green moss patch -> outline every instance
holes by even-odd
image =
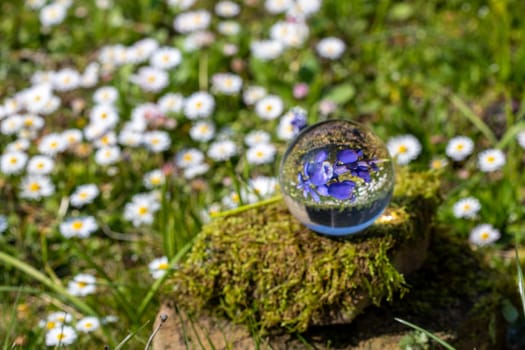
[[[439,182],[435,174],[401,172],[398,176],[394,199],[385,216],[363,233],[346,239],[333,239],[316,234],[303,226],[291,216],[282,201],[236,212],[216,219],[201,230],[189,255],[174,274],[169,285],[175,289],[174,297],[177,304],[188,310],[198,311],[205,307],[214,310],[237,322],[255,325],[260,329],[279,327],[292,331],[303,331],[312,325],[326,324],[340,320],[346,322],[354,318],[368,303],[378,305],[385,299],[389,301],[409,290],[404,277],[399,271],[397,252],[416,241],[422,241],[428,238],[433,215],[436,207]]]

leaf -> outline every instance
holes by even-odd
[[[413,15],[414,11],[413,6],[407,3],[400,3],[398,4],[393,5],[389,13],[389,18],[396,21],[404,21],[408,19]]]
[[[349,83],[344,83],[333,88],[326,94],[325,98],[337,103],[341,105],[346,103],[350,101],[354,97],[355,93],[355,89],[353,85]]]
[[[428,336],[448,350],[455,350],[455,348],[454,347],[435,335],[428,331],[420,327],[402,319],[397,318],[393,318],[397,321],[403,324],[421,332],[422,332]]]
[[[515,247],[516,257],[516,264],[517,268],[518,282],[519,292],[523,308],[524,314],[525,316],[525,288],[523,278],[523,274],[520,262],[520,261],[517,243]]]

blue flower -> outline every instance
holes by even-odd
[[[347,200],[353,197],[352,196],[352,195],[355,184],[354,182],[349,180],[344,180],[346,181],[339,182],[335,182],[329,185],[328,188],[328,194],[336,199],[343,200]]]
[[[303,195],[306,199],[307,198],[309,194],[314,200],[314,201],[319,202],[320,200],[319,196],[314,190],[312,187],[312,184],[309,179],[305,179],[301,173],[299,173],[298,176],[298,183],[297,188],[303,191]]]

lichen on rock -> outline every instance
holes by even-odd
[[[304,331],[310,326],[349,322],[369,304],[379,305],[384,300],[390,301],[403,295],[408,289],[403,273],[408,273],[423,263],[424,255],[412,253],[426,249],[432,220],[438,201],[439,180],[433,172],[413,173],[399,171],[394,198],[385,215],[363,233],[343,239],[334,239],[316,234],[303,226],[290,215],[282,200],[217,218],[202,228],[190,253],[171,278],[168,287],[169,298],[186,310],[198,312],[204,308],[219,312],[236,322],[254,325],[259,329],[283,328],[289,331]]]

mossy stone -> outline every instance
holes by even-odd
[[[223,315],[237,323],[244,323],[261,330],[284,329],[289,332],[304,331],[313,326],[350,322],[369,304],[380,305],[384,300],[392,301],[395,296],[401,297],[408,289],[404,275],[418,268],[423,262],[434,213],[439,200],[439,180],[435,172],[411,173],[399,170],[393,200],[385,215],[363,233],[342,239],[335,239],[316,234],[303,226],[290,215],[282,201],[234,212],[217,218],[203,228],[197,237],[191,251],[171,278],[166,297],[175,301],[178,306],[190,312],[199,312],[205,308]]]

